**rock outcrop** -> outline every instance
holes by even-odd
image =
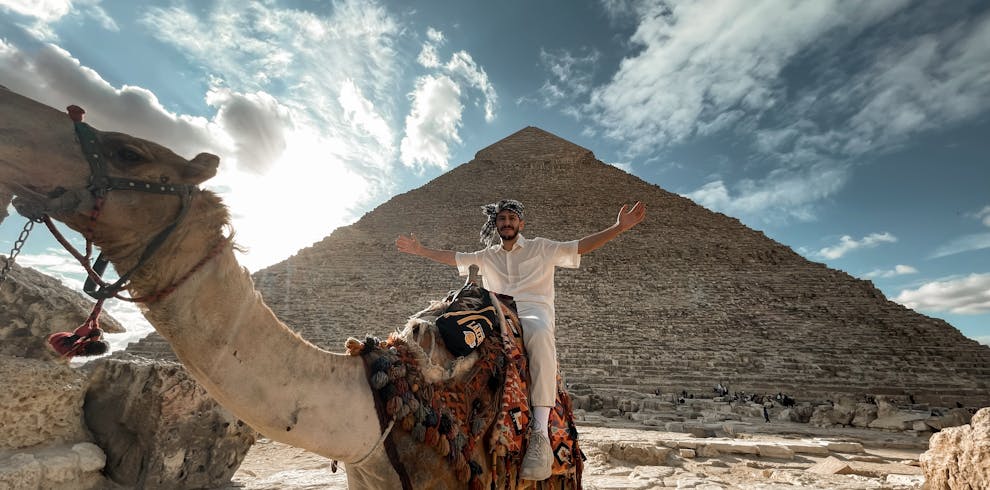
[[[0,488],[33,488],[77,490],[107,488],[107,482],[100,473],[106,461],[104,452],[92,443],[83,421],[83,404],[87,383],[86,374],[61,363],[0,355],[0,379],[4,380],[0,402]]]
[[[116,483],[131,487],[150,489],[209,488],[221,486],[230,480],[255,439],[255,432],[217,404],[177,363],[136,359],[101,359],[93,362],[91,385],[86,395],[85,420],[97,444],[106,451],[108,460],[105,472]]]
[[[977,412],[968,425],[945,429],[933,435],[930,439],[929,450],[922,455],[920,460],[927,482],[927,488],[934,490],[951,490],[985,489],[990,488],[990,406]]]
[[[55,332],[74,330],[89,317],[94,303],[82,295],[64,286],[57,280],[32,269],[18,266],[15,262],[6,279],[0,286],[0,355],[45,359],[54,359],[58,356],[46,344],[47,335]],[[121,324],[104,312],[100,319],[102,329],[111,334],[125,331]],[[0,257],[0,268],[6,261],[6,257]]]

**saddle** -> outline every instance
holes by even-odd
[[[382,429],[393,428],[384,441],[386,451],[405,488],[420,488],[426,483],[415,481],[425,473],[449,472],[458,484],[450,488],[471,488],[513,489],[520,486],[519,472],[526,447],[526,433],[531,415],[528,400],[529,377],[521,326],[511,297],[494,294],[470,282],[460,290],[449,295],[442,311],[423,310],[420,316],[452,319],[455,340],[467,338],[461,326],[476,320],[478,327],[489,324],[491,329],[479,328],[485,336],[468,355],[452,362],[472,367],[458,374],[451,368],[451,377],[428,383],[424,363],[429,362],[419,345],[393,333],[386,341],[370,338],[358,345],[356,339],[348,340],[348,352],[364,358]],[[557,402],[551,413],[549,434],[555,459],[551,478],[535,484],[538,489],[580,489],[584,456],[580,449],[570,399],[558,374],[557,383]],[[422,457],[432,452],[436,458]]]

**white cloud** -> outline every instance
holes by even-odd
[[[974,214],[974,218],[981,220],[982,224],[990,228],[990,206],[987,206],[982,209]]]
[[[352,124],[366,132],[383,148],[392,149],[394,138],[393,132],[388,123],[376,109],[373,102],[365,97],[356,83],[352,80],[345,80],[341,85],[338,101],[343,109],[346,117]]]
[[[82,65],[65,50],[54,45],[45,45],[32,52],[25,52],[0,40],[0,72],[4,72],[4,84],[11,90],[57,108],[63,108],[71,104],[77,104],[87,110],[86,121],[99,129],[126,132],[132,135],[155,141],[169,147],[178,154],[190,157],[202,151],[220,153],[226,148],[213,136],[209,121],[203,118],[178,115],[166,110],[154,94],[144,88],[124,85],[120,90],[112,86],[93,70]]]
[[[539,92],[543,105],[549,107],[559,104],[571,105],[582,97],[588,96],[592,89],[592,75],[601,55],[597,50],[592,50],[585,55],[576,55],[567,50],[551,51],[540,49],[540,62],[549,73],[551,78],[545,81]],[[580,117],[579,113],[575,112],[574,115]]]
[[[744,179],[731,186],[721,179],[708,182],[701,187],[683,195],[706,207],[735,216],[745,216],[769,220],[769,210],[803,221],[811,220],[814,216],[811,204],[835,193],[844,186],[849,177],[849,171],[845,166],[827,161],[805,168],[781,168],[775,169],[762,179]]]
[[[71,11],[72,7],[72,0],[0,0],[0,7],[22,15],[33,17],[43,22],[48,23],[56,21],[60,19]]]
[[[799,2],[759,1],[742,3],[710,2],[659,2],[645,1],[635,6],[639,19],[637,28],[630,41],[640,49],[624,60],[610,82],[591,93],[590,108],[602,122],[611,137],[632,143],[635,152],[669,143],[682,142],[696,134],[701,127],[717,122],[724,113],[740,109],[751,117],[757,117],[783,100],[781,73],[788,62],[832,30],[842,26],[850,35],[882,19],[906,3],[902,2],[880,2],[852,7],[835,1]]]
[[[621,142],[630,157],[655,153],[673,145],[690,143],[715,134],[740,135],[756,155],[749,162],[763,162],[774,168],[787,167],[795,179],[812,179],[804,185],[791,181],[792,186],[815,188],[818,171],[807,170],[827,160],[847,165],[864,160],[860,156],[893,150],[919,133],[962,123],[990,109],[990,56],[990,11],[951,24],[917,21],[917,15],[897,16],[912,4],[906,0],[852,4],[836,0],[810,2],[767,0],[749,2],[630,0],[608,0],[602,3],[611,15],[635,22],[636,30],[629,40],[633,48],[608,82],[593,88],[580,111],[585,120],[599,124],[603,134]],[[722,211],[757,209],[769,216],[785,214],[813,217],[815,204],[841,190],[847,179],[829,179],[831,192],[818,192],[802,201],[797,211],[786,204],[794,198],[775,200],[773,190],[752,197],[740,189],[756,182],[771,183],[780,177],[753,177],[758,167],[751,164],[746,170],[750,180],[738,183],[727,177],[713,180],[693,193],[700,201],[720,202]],[[563,100],[578,95],[552,79],[541,88],[546,100]],[[753,197],[768,206],[754,208]]]
[[[445,41],[445,37],[442,32],[430,26],[427,30],[427,38],[431,41],[435,43],[440,44]]]
[[[990,248],[990,233],[980,233],[967,235],[957,238],[943,245],[939,246],[931,256],[931,258],[938,258],[965,252]]]
[[[450,154],[449,144],[461,142],[458,134],[463,108],[460,102],[460,89],[449,77],[441,76],[421,76],[417,81],[415,91],[409,96],[413,99],[410,113],[406,118],[405,136],[401,143],[401,160],[407,167],[422,169],[429,165],[443,169],[447,168]]]
[[[894,300],[910,308],[922,311],[945,312],[957,314],[981,314],[990,313],[990,274],[971,274],[965,277],[931,282],[912,290],[903,290]]]
[[[930,258],[937,258],[978,250],[990,248],[990,232],[986,233],[979,233],[964,235],[956,238],[940,246],[931,254]],[[966,213],[966,216],[978,220],[984,225],[990,228],[990,206],[986,206],[980,210],[972,213]]]
[[[865,278],[888,278],[918,273],[917,269],[911,266],[898,264],[891,270],[878,269],[867,273],[862,276]]]
[[[842,257],[851,251],[862,248],[872,248],[884,243],[892,243],[897,241],[898,238],[887,232],[881,233],[873,233],[864,237],[859,240],[854,239],[850,236],[846,235],[841,237],[838,244],[820,249],[817,254],[824,259],[837,259]]]
[[[444,43],[445,39],[442,32],[430,26],[427,30],[427,42],[423,44],[422,48],[417,60],[422,66],[429,68],[436,68],[440,66],[438,50],[438,46]]]
[[[440,66],[439,56],[435,45],[427,43],[423,45],[422,50],[416,60],[423,66],[429,68],[435,68]]]
[[[484,69],[477,65],[471,56],[466,51],[459,51],[453,54],[451,58],[445,66],[446,71],[455,77],[462,79],[469,85],[481,91],[484,97],[484,104],[485,120],[489,122],[493,121],[495,116],[495,106],[497,102],[497,95],[495,90],[488,78],[487,74]]]
[[[987,336],[978,336],[973,338],[973,339],[982,344],[990,346],[990,335],[985,335]]]
[[[40,39],[54,39],[55,37],[51,30],[51,25],[60,21],[66,16],[79,15],[92,18],[106,30],[119,31],[118,25],[101,6],[101,0],[0,0],[0,11],[6,10],[22,15],[33,18],[36,22],[26,28]]]
[[[225,88],[215,88],[206,94],[206,103],[218,109],[214,121],[233,143],[233,155],[242,170],[264,174],[280,158],[286,147],[286,133],[292,130],[293,125],[288,109],[282,105],[271,95],[261,91],[250,94],[239,94]]]

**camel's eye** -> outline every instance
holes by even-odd
[[[146,161],[146,159],[141,151],[136,148],[129,146],[122,146],[117,152],[119,158],[126,162],[134,162],[134,163]]]

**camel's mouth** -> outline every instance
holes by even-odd
[[[64,188],[57,187],[47,193],[43,193],[33,189],[21,186],[7,202],[13,204],[14,209],[22,216],[37,221],[46,215],[53,216],[59,216],[78,211],[87,199],[82,192],[71,192]]]

